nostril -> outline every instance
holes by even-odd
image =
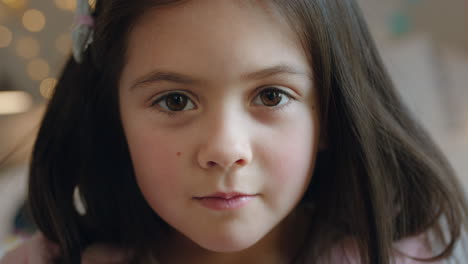
[[[244,166],[246,163],[246,161],[244,159],[240,159],[238,160],[234,163],[240,166]],[[217,165],[217,163],[213,161],[208,161],[207,163],[207,167],[213,167]]]
[[[243,166],[244,164],[245,166],[246,161],[243,159],[239,159],[236,163],[239,165]]]

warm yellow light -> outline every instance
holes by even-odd
[[[74,11],[76,8],[76,0],[55,0],[55,3],[58,8],[65,10]],[[88,0],[88,2],[91,8],[94,9],[96,4],[96,0]]]
[[[0,48],[4,48],[9,46],[11,44],[13,36],[12,37],[12,33],[7,27],[3,26],[0,25]]]
[[[31,59],[37,57],[39,54],[40,50],[40,46],[39,42],[35,39],[31,37],[22,37],[17,41],[16,46],[16,51],[19,56],[27,59]]]
[[[72,45],[72,41],[71,36],[69,33],[66,33],[59,36],[58,36],[55,42],[56,49],[63,55],[67,55],[70,54]]]
[[[24,13],[22,21],[23,21],[23,24],[26,29],[32,32],[38,32],[42,30],[44,28],[46,21],[44,14],[40,11],[36,9],[30,9]]]
[[[19,9],[25,7],[26,3],[26,0],[3,0],[3,3],[9,7],[12,8]]]
[[[50,69],[49,65],[45,60],[41,59],[37,58],[39,59],[34,59],[30,62],[27,65],[27,72],[31,79],[34,80],[41,80],[45,78],[49,75]]]
[[[25,92],[21,91],[0,91],[0,114],[13,114],[25,112],[32,106],[33,101],[31,95]]]
[[[57,7],[64,10],[68,10],[72,11],[75,10],[76,6],[76,0],[55,0],[55,3]]]
[[[88,2],[91,8],[94,9],[95,9],[96,4],[96,0],[88,0]]]
[[[57,80],[53,78],[47,78],[43,80],[40,85],[40,92],[43,97],[47,99],[50,99],[52,96],[55,89],[56,83],[57,85]]]

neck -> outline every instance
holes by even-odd
[[[306,238],[308,232],[310,220],[310,213],[303,210],[295,210],[256,244],[251,247],[238,252],[226,253],[213,252],[202,248],[175,230],[171,230],[165,237],[162,244],[156,251],[156,257],[161,264],[172,263],[176,264],[183,263],[203,264],[220,263],[230,264],[239,263],[261,263],[284,264],[289,264],[299,252]]]

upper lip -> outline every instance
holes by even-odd
[[[195,199],[208,198],[216,198],[229,199],[241,196],[253,196],[256,194],[248,194],[237,192],[227,192],[229,193],[223,192],[217,192],[206,196],[194,197]]]

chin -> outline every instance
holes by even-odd
[[[257,243],[260,240],[261,236],[255,237],[250,234],[242,237],[238,236],[232,237],[217,237],[209,238],[205,237],[197,241],[195,239],[194,242],[204,249],[215,252],[224,253],[230,253],[242,251],[251,247]]]

